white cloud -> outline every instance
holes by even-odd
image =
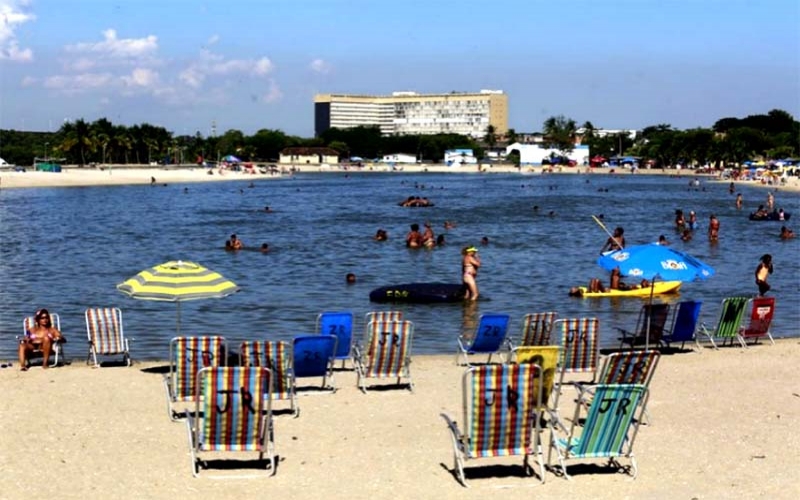
[[[315,72],[321,74],[326,74],[330,72],[332,68],[331,64],[321,59],[314,59],[310,64],[310,69]]]
[[[210,37],[209,38],[206,43],[207,46],[211,46],[215,44],[220,41],[220,36],[216,34],[215,34]]]
[[[28,11],[29,2],[24,0],[20,1],[14,0],[0,0],[0,60],[7,60],[21,62],[31,61],[33,58],[33,53],[31,49],[27,48],[20,48],[16,33],[17,30],[21,25],[35,20],[36,16]]]
[[[114,29],[108,29],[103,32],[103,40],[98,42],[82,43],[66,46],[65,50],[69,53],[110,61],[148,60],[154,57],[158,49],[158,38],[154,35],[149,35],[143,38],[119,39]]]
[[[178,75],[181,82],[193,88],[200,88],[209,76],[230,77],[240,75],[248,75],[262,77],[271,73],[274,67],[271,61],[265,57],[256,60],[252,59],[226,59],[222,56],[206,50],[202,50],[198,61],[192,64]]]
[[[56,75],[45,78],[43,85],[47,88],[63,91],[67,93],[78,93],[83,91],[101,88],[113,83],[114,79],[113,75],[109,73],[86,73],[75,75]]]
[[[149,88],[156,86],[159,82],[159,74],[151,69],[147,68],[137,68],[132,71],[131,75],[125,76],[122,77],[122,81],[125,85],[130,87]]]
[[[263,95],[261,99],[263,102],[270,103],[280,100],[283,96],[282,92],[277,84],[274,79],[269,79],[269,82],[267,92]]]

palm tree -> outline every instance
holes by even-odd
[[[506,143],[508,144],[512,144],[518,141],[518,136],[514,128],[510,128],[506,133]]]
[[[567,118],[561,115],[548,118],[544,123],[543,129],[546,145],[559,151],[562,155],[566,155],[573,151],[574,147],[574,142],[577,128],[574,120]]]
[[[497,142],[496,128],[491,124],[486,127],[486,133],[484,137],[484,141],[490,149],[494,148]]]

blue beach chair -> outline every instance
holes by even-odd
[[[702,305],[702,301],[681,301],[675,311],[670,329],[665,331],[661,338],[662,344],[671,349],[671,344],[680,342],[682,350],[686,342],[696,341],[696,334]]]
[[[457,340],[459,348],[457,355],[456,362],[457,364],[459,357],[463,356],[464,364],[471,366],[468,355],[475,354],[489,354],[487,363],[491,363],[492,354],[497,354],[506,342],[507,335],[510,321],[510,316],[506,314],[489,313],[481,315],[478,326],[471,337],[460,336]]]
[[[316,330],[318,334],[333,335],[337,337],[337,346],[335,356],[335,360],[341,360],[343,369],[345,365],[345,361],[352,358],[353,332],[353,314],[349,312],[323,312],[317,316],[317,325]]]
[[[333,384],[333,365],[337,342],[337,336],[321,334],[319,335],[306,335],[294,337],[292,345],[292,368],[295,380],[303,378],[322,378],[320,389],[335,392]],[[331,384],[327,385],[330,378]]]

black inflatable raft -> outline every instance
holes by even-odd
[[[371,291],[369,297],[371,302],[377,302],[381,303],[390,302],[423,303],[436,303],[459,302],[464,299],[465,291],[464,284],[431,283],[411,283],[407,284],[390,285],[378,288]]]

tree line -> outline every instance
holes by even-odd
[[[331,128],[315,139],[289,135],[280,130],[263,129],[249,136],[238,130],[229,130],[220,136],[176,135],[162,127],[144,123],[132,126],[116,125],[104,117],[93,122],[81,119],[64,123],[57,132],[27,132],[0,129],[0,155],[11,164],[30,165],[34,159],[50,159],[66,164],[179,164],[194,163],[200,159],[215,161],[227,155],[234,155],[244,161],[275,162],[286,147],[328,147],[336,150],[342,159],[358,157],[368,160],[387,154],[402,153],[411,154],[426,162],[440,162],[448,149],[473,149],[477,157],[482,157],[486,150],[514,143],[519,135],[512,129],[502,135],[497,134],[493,126],[488,127],[482,140],[456,134],[382,136],[378,127]],[[552,116],[543,122],[543,145],[567,154],[573,150],[577,140],[589,146],[591,156],[627,155],[654,161],[657,166],[680,164],[710,164],[716,166],[739,163],[752,158],[777,159],[800,155],[800,123],[784,110],[773,110],[763,115],[720,119],[710,128],[678,130],[667,124],[649,125],[632,137],[626,134],[600,137],[591,123],[586,121],[579,130],[574,120],[563,116]]]

